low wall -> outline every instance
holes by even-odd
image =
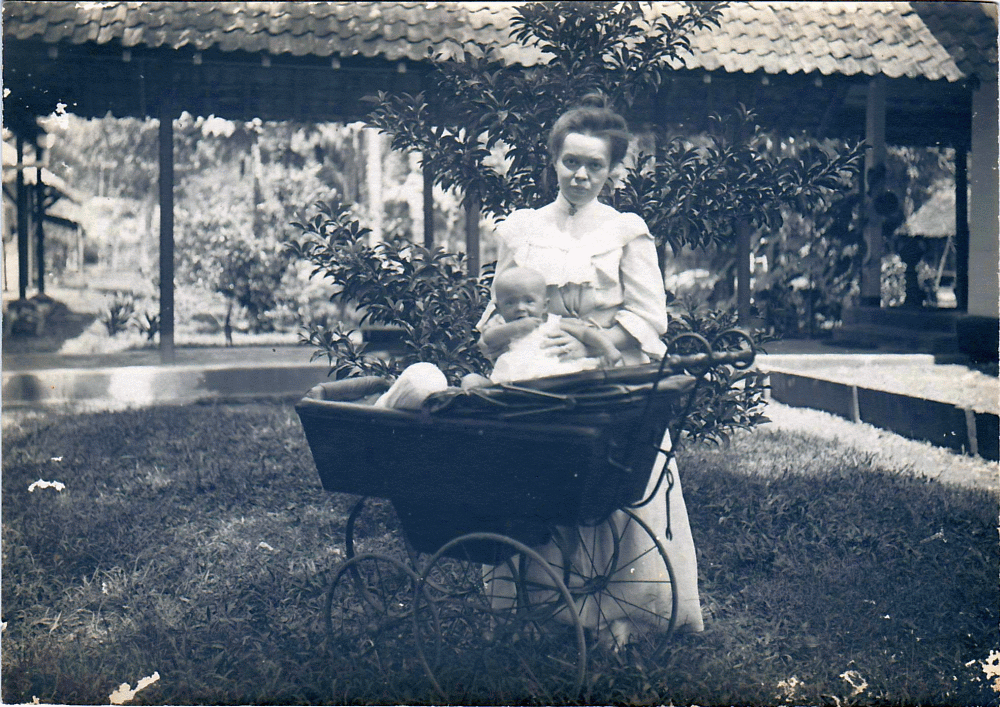
[[[976,454],[990,460],[1000,460],[1000,425],[996,414],[976,411],[941,402],[895,393],[870,389],[855,385],[814,378],[795,373],[770,370],[771,399],[795,407],[803,407],[825,411],[855,422],[864,422],[914,440],[925,441],[963,453]]]
[[[205,366],[201,365],[137,366],[91,369],[47,369],[4,373],[2,387],[3,407],[13,407],[68,404],[109,408],[136,407],[155,404],[174,404],[216,399],[245,399],[265,397],[295,398],[301,396],[311,387],[326,380],[328,367],[323,362],[307,364],[261,364]]]

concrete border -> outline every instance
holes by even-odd
[[[317,383],[327,380],[328,365],[322,361],[307,363],[252,360],[251,352],[243,363],[183,364],[164,366],[127,366],[96,368],[48,368],[2,372],[2,401],[4,407],[72,406],[84,409],[116,409],[157,404],[178,404],[216,400],[235,400],[274,397],[296,399]],[[1000,460],[1000,421],[997,414],[976,411],[946,403],[837,382],[777,368],[774,364],[789,363],[798,356],[770,356],[764,371],[770,378],[771,399],[788,405],[821,410],[855,422],[865,422],[900,435],[995,461]],[[858,365],[864,365],[864,356],[847,359]],[[885,354],[878,359],[885,363]]]
[[[792,406],[821,410],[857,422],[865,422],[908,438],[923,441],[964,453],[977,454],[987,460],[1000,461],[1000,419],[997,414],[976,411],[951,404],[907,395],[870,389],[851,384],[835,382],[784,371],[768,370],[772,400]]]
[[[28,371],[4,372],[2,378],[3,407],[76,405],[81,407],[106,408],[136,407],[157,404],[175,404],[217,399],[248,399],[252,398],[303,395],[309,388],[327,379],[328,366],[324,362],[283,364],[270,362],[255,364],[251,361],[244,364],[150,366],[131,366],[107,368],[47,369]]]

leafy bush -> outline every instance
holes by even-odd
[[[741,369],[727,365],[712,368],[698,383],[690,409],[679,432],[691,441],[707,441],[727,445],[736,429],[749,429],[769,420],[763,413],[766,403],[767,377],[765,373],[752,369]],[[731,311],[719,310],[702,310],[689,302],[669,313],[668,334],[664,337],[668,345],[674,342],[674,349],[683,344],[682,334],[692,333],[700,335],[718,351],[734,350],[748,343],[738,337],[726,337],[723,332],[730,332],[737,327],[736,315]],[[770,337],[753,331],[746,334],[758,352]],[[688,352],[682,349],[678,353]]]
[[[757,288],[756,301],[768,326],[781,335],[791,335],[828,330],[841,320],[843,308],[851,305],[859,293],[860,260],[858,256],[863,247],[860,219],[862,200],[860,193],[853,192],[838,199],[832,199],[828,209],[807,215],[792,213],[787,215],[781,228],[761,236],[755,254],[767,260],[767,272],[755,273]]]
[[[318,212],[308,224],[295,223],[303,238],[290,244],[291,251],[315,265],[313,275],[321,275],[331,281],[334,287],[331,302],[356,304],[361,312],[361,324],[395,327],[401,330],[404,352],[398,359],[388,363],[366,353],[364,344],[356,344],[357,334],[315,325],[303,338],[303,342],[319,347],[312,359],[327,356],[336,379],[363,374],[394,375],[411,363],[425,361],[437,364],[453,384],[468,372],[483,373],[489,366],[477,348],[474,327],[489,301],[489,276],[479,279],[466,275],[463,255],[446,253],[438,248],[428,249],[397,238],[371,246],[368,242],[369,229],[362,227],[341,202],[317,203]]]
[[[101,313],[99,318],[106,328],[110,337],[126,332],[129,324],[136,312],[136,299],[132,294],[116,294],[105,310]]]
[[[677,17],[661,13],[649,20],[642,3],[587,2],[529,2],[515,8],[511,37],[554,57],[531,71],[507,65],[484,46],[469,49],[461,59],[436,62],[425,94],[378,95],[368,122],[391,135],[393,149],[418,153],[439,187],[459,191],[469,212],[504,217],[515,208],[543,206],[556,196],[546,138],[555,119],[588,92],[599,91],[626,114],[639,96],[655,92],[672,66],[682,61],[692,31],[719,25],[721,2],[687,3]],[[857,145],[839,152],[818,148],[790,156],[773,153],[753,111],[738,105],[725,117],[716,117],[710,134],[692,139],[671,138],[661,126],[649,136],[654,149],[627,166],[620,187],[605,199],[620,210],[642,215],[660,250],[732,245],[738,222],[773,229],[781,223],[781,207],[815,210],[824,208],[833,195],[849,186],[859,170],[863,152]],[[461,274],[462,258],[395,241],[369,247],[364,241],[367,233],[341,203],[329,203],[309,225],[298,225],[308,239],[294,248],[335,284],[333,299],[355,302],[364,312],[363,323],[398,326],[403,330],[406,352],[397,363],[374,362],[350,333],[314,327],[303,340],[318,347],[315,357],[327,356],[338,378],[369,371],[396,371],[399,365],[421,360],[437,363],[454,383],[461,374],[486,368],[475,346],[474,325],[487,303],[486,281]],[[757,373],[730,370],[715,372],[699,394],[690,434],[725,441],[731,429],[751,426],[762,420],[763,382]],[[734,317],[715,312],[706,319],[681,319],[680,327],[720,328]]]
[[[250,329],[255,333],[272,330],[273,325],[266,315],[278,306],[278,293],[282,278],[289,265],[289,260],[285,251],[273,248],[263,243],[236,243],[229,252],[220,259],[221,269],[217,291],[231,299],[246,311]]]
[[[135,323],[136,329],[142,334],[146,336],[147,341],[154,341],[159,332],[160,326],[160,315],[146,311],[141,318],[137,317]]]

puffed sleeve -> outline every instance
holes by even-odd
[[[654,242],[644,222],[635,214],[625,214],[629,235],[623,248],[620,270],[624,299],[622,309],[615,315],[615,321],[635,339],[646,354],[652,357],[661,358],[667,350],[660,337],[667,331],[667,320],[665,289]]]

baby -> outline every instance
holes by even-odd
[[[475,374],[468,374],[461,379],[463,389],[581,371],[604,366],[614,366],[622,361],[621,353],[600,330],[577,321],[568,321],[556,315],[546,315],[548,301],[546,284],[542,275],[531,268],[515,267],[504,271],[493,281],[496,307],[502,322],[493,324],[482,336],[481,342],[487,349],[505,351],[498,357],[490,378]],[[375,406],[402,409],[419,409],[425,398],[448,387],[443,373],[433,364],[424,362],[407,367],[389,389],[376,401]],[[543,345],[544,339],[560,328],[582,342],[593,357],[564,360]]]
[[[506,270],[495,278],[494,293],[497,310],[503,321],[492,326],[483,333],[481,343],[487,349],[505,351],[497,359],[492,373],[489,379],[473,374],[463,379],[463,388],[491,383],[503,383],[581,371],[604,366],[615,366],[623,360],[621,354],[608,338],[597,329],[576,321],[565,320],[556,315],[546,315],[548,301],[546,284],[542,275],[531,268],[516,267]],[[560,359],[552,349],[544,346],[545,339],[560,329],[568,333],[584,344],[592,357],[566,360]]]

